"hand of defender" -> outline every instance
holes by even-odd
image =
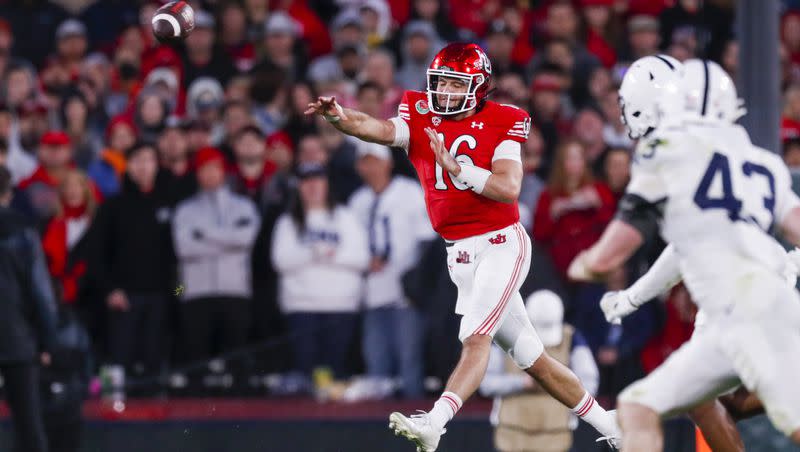
[[[617,325],[621,324],[621,319],[636,311],[638,308],[631,300],[626,291],[612,291],[605,293],[600,302],[600,306],[608,322]]]
[[[309,103],[307,110],[303,113],[307,115],[319,114],[324,116],[333,118],[337,117],[341,120],[346,120],[348,119],[341,106],[336,101],[335,96],[330,97],[318,97],[317,102]]]
[[[428,136],[430,140],[430,146],[434,154],[437,163],[449,173],[457,176],[461,173],[461,168],[459,164],[449,151],[446,149],[444,144],[435,130],[431,128],[424,128],[425,132]]]

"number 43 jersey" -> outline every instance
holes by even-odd
[[[472,116],[457,121],[430,111],[425,93],[407,90],[398,108],[398,117],[393,119],[397,125],[398,118],[408,126],[408,156],[417,173],[424,190],[427,210],[434,230],[447,240],[457,240],[502,229],[519,221],[519,211],[517,203],[504,203],[492,200],[476,193],[453,177],[437,164],[425,128],[429,127],[437,131],[445,146],[459,163],[491,170],[493,162],[499,159],[511,159],[520,162],[520,144],[527,140],[531,122],[528,113],[516,107],[488,101]]]
[[[665,240],[674,245],[681,261],[681,272],[695,300],[702,306],[703,299],[717,299],[721,303],[736,297],[737,285],[731,283],[731,277],[743,277],[760,269],[776,275],[781,275],[786,265],[785,252],[772,234],[783,219],[800,201],[792,191],[790,174],[781,159],[776,155],[752,144],[747,133],[741,126],[720,124],[699,120],[687,120],[657,129],[648,138],[640,140],[634,155],[631,180],[626,192],[662,213],[661,232]]]

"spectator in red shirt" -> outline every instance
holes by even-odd
[[[242,128],[232,139],[234,155],[233,173],[229,179],[234,192],[241,194],[248,197],[260,206],[268,186],[269,181],[276,169],[276,165],[267,160],[266,140],[260,129],[252,124]]]
[[[781,127],[781,137],[784,141],[788,139],[800,137],[800,84],[792,84],[784,91],[784,103]]]
[[[533,238],[547,249],[557,270],[565,279],[568,266],[578,253],[588,248],[598,240],[603,230],[614,214],[615,206],[613,195],[605,184],[595,181],[588,163],[583,146],[578,140],[570,139],[561,144],[557,152],[556,157],[547,187],[541,194],[536,210],[533,227]]]
[[[60,299],[63,303],[72,305],[79,301],[81,281],[86,271],[87,247],[86,243],[87,234],[97,206],[89,179],[80,170],[70,169],[65,175],[59,187],[60,202],[55,216],[48,224],[44,234],[42,243],[51,276],[57,281],[60,292]]]
[[[15,199],[15,205],[26,207],[22,208],[35,217],[39,221],[44,221],[54,216],[57,212],[59,205],[58,186],[63,180],[65,175],[72,165],[73,151],[69,137],[66,133],[59,131],[49,131],[42,136],[37,154],[39,165],[33,174],[20,182],[18,186],[19,192]]]

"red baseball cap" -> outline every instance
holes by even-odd
[[[212,147],[205,147],[197,151],[194,162],[195,164],[195,168],[198,169],[207,164],[215,162],[218,162],[224,166],[225,162],[225,158],[221,151],[216,148]]]
[[[63,131],[49,131],[44,133],[40,140],[41,145],[57,146],[64,145],[70,145],[71,143],[70,137]]]

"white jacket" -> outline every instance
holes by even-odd
[[[370,258],[365,230],[346,207],[338,206],[330,213],[321,209],[307,213],[305,233],[299,234],[293,219],[286,213],[277,220],[272,239],[272,263],[279,274],[280,288],[279,301],[283,313],[306,312],[353,312],[359,309],[363,286],[363,272],[368,268]]]
[[[176,209],[173,221],[173,237],[183,289],[182,300],[190,300],[195,298],[223,296],[248,298],[252,295],[251,278],[251,250],[260,226],[260,218],[252,201],[245,197],[232,192],[225,186],[214,192],[201,192],[180,203]]]
[[[434,239],[435,235],[428,218],[422,190],[417,182],[406,177],[396,176],[378,196],[370,187],[365,186],[356,191],[350,199],[350,207],[367,230],[367,235],[372,254],[385,259],[386,263],[382,270],[368,274],[366,284],[366,306],[371,309],[390,305],[407,306],[401,282],[402,275],[416,264],[419,258],[421,242]]]

